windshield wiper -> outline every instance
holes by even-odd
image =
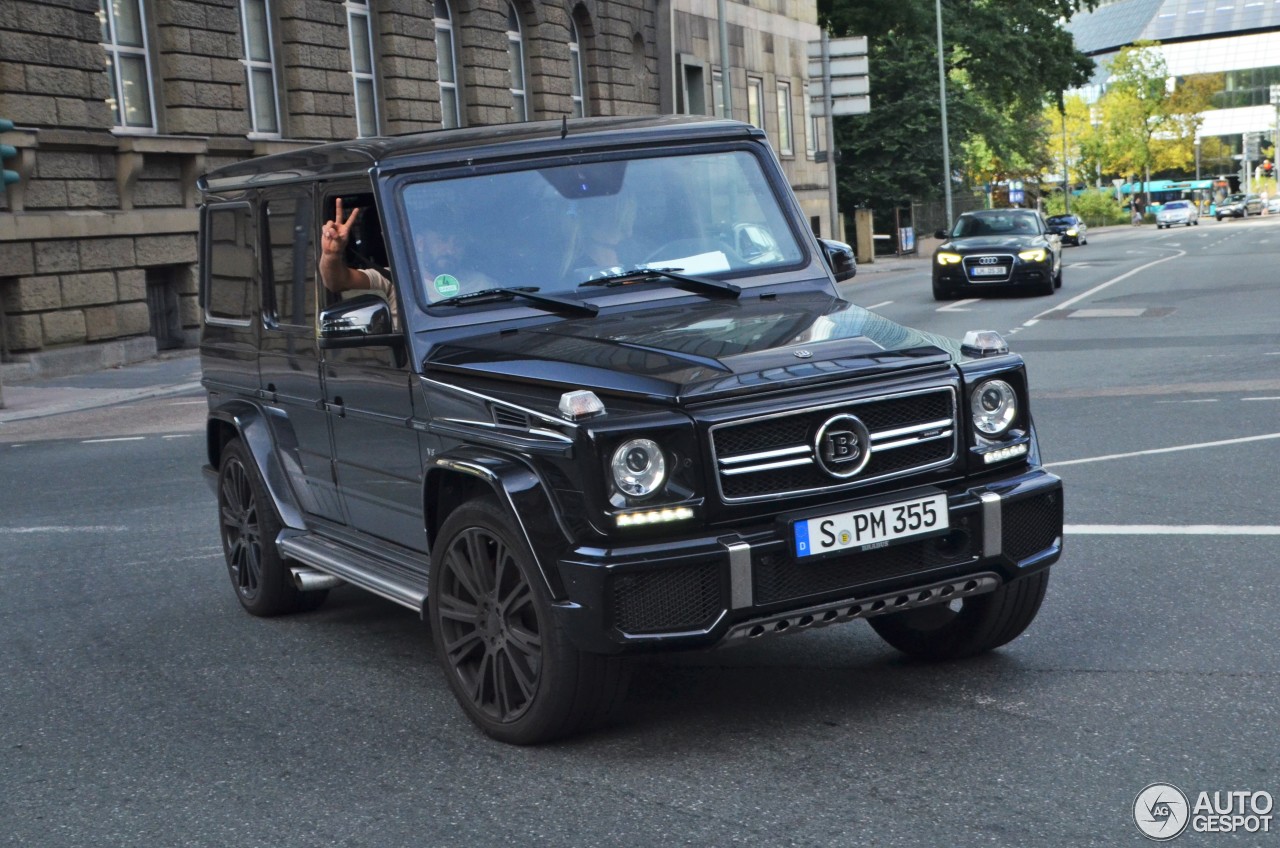
[[[740,296],[741,290],[740,286],[713,278],[683,274],[681,268],[662,268],[638,267],[617,272],[582,282],[579,287],[605,286],[610,287],[624,285],[629,280],[653,276],[660,277],[701,289],[729,294],[735,297]]]
[[[539,288],[530,286],[522,287],[493,287],[454,296],[434,302],[430,306],[463,305],[487,300],[508,299],[518,297],[540,305],[553,307],[559,310],[591,315],[598,315],[599,309],[595,304],[547,295],[536,294]]]

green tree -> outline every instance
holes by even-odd
[[[1034,175],[1046,161],[1045,127],[1040,115],[1045,98],[1088,81],[1092,61],[1078,53],[1061,23],[1079,9],[1094,6],[1094,0],[943,0],[944,60],[947,77],[947,106],[953,173],[946,177],[975,185],[1010,176]],[[934,0],[819,0],[819,18],[833,36],[868,35],[872,108],[869,115],[837,118],[835,146],[842,153],[838,173],[840,205],[846,209],[861,205],[886,211],[911,199],[935,199],[943,195],[944,177],[942,160]]]

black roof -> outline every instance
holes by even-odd
[[[694,140],[764,138],[764,132],[746,123],[701,116],[647,116],[594,118],[517,123],[435,131],[395,137],[374,137],[322,144],[300,150],[250,159],[216,168],[197,180],[200,191],[211,192],[249,186],[366,172],[375,165],[385,169],[414,165],[418,166],[447,165],[462,162],[502,160],[508,158],[664,142]]]

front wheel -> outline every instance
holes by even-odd
[[[911,610],[869,618],[869,622],[878,635],[894,648],[913,657],[932,660],[949,660],[980,654],[1007,644],[1022,633],[1035,618],[1046,593],[1050,570],[1046,568],[1034,574],[1004,585],[989,593]]]
[[[551,597],[526,543],[512,528],[517,525],[495,500],[484,498],[462,505],[444,522],[432,551],[428,612],[435,650],[452,692],[469,717],[492,738],[515,744],[538,744],[585,730],[605,719],[625,695],[627,668],[620,659],[581,652],[568,641],[552,611]]]

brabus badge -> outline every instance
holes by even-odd
[[[806,349],[799,349],[792,352],[796,357],[802,359],[807,359],[812,357],[812,352]]]

